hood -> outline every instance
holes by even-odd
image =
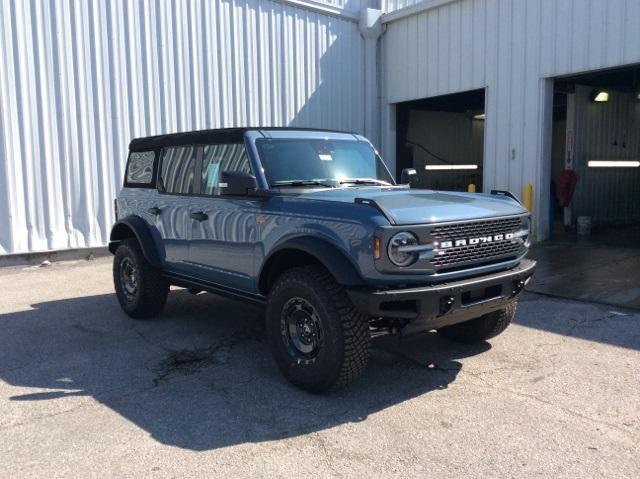
[[[314,190],[300,194],[301,198],[329,201],[337,201],[353,203],[358,197],[367,200],[374,200],[396,224],[401,225],[433,223],[513,215],[526,213],[526,209],[516,201],[508,197],[488,194],[439,191],[401,188],[352,187],[348,188]]]

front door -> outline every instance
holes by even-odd
[[[257,284],[254,271],[254,250],[257,241],[256,220],[256,212],[260,204],[259,200],[249,198],[221,196],[219,183],[221,171],[238,171],[251,173],[251,167],[243,144],[239,143],[205,145],[202,149],[202,162],[199,168],[200,195],[193,198],[190,207],[190,214],[193,219],[189,253],[190,261],[197,270],[198,277],[207,281],[231,288],[255,292]]]

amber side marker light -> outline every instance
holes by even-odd
[[[381,242],[380,238],[374,236],[373,241],[374,259],[378,260],[379,259],[381,258]]]

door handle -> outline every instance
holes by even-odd
[[[194,212],[190,213],[190,217],[195,220],[200,221],[204,221],[208,219],[208,215],[205,213],[201,211],[197,212]]]
[[[161,213],[161,209],[156,206],[152,207],[147,210],[148,212],[149,213],[153,215],[158,215]]]

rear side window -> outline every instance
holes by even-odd
[[[153,178],[155,155],[155,151],[145,151],[141,152],[130,152],[125,181],[126,184],[136,186],[140,186],[151,185]]]
[[[205,145],[203,149],[203,158],[201,174],[202,193],[206,195],[220,195],[220,180],[221,172],[225,171],[251,173],[251,168],[243,143],[231,143],[225,144]]]
[[[186,146],[184,147],[172,147],[164,149],[162,155],[161,169],[159,185],[160,189],[168,193],[181,194],[194,194],[195,167],[197,156],[197,150],[195,146]]]

